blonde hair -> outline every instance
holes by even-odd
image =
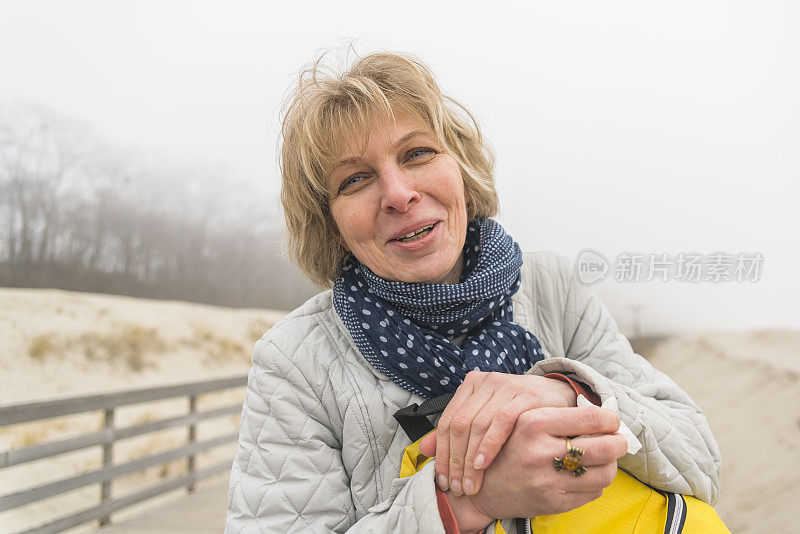
[[[300,72],[298,83],[286,101],[282,114],[280,161],[282,178],[281,197],[288,234],[287,244],[289,252],[304,273],[318,286],[328,286],[338,277],[350,254],[343,247],[329,208],[329,193],[326,186],[326,173],[347,142],[360,138],[367,142],[371,122],[376,119],[394,120],[396,110],[407,112],[426,123],[461,169],[467,199],[468,219],[495,216],[499,207],[493,176],[494,156],[484,141],[476,121],[465,107],[442,93],[430,69],[418,59],[406,54],[379,52],[360,57],[346,72],[338,74],[321,64],[325,54]]]

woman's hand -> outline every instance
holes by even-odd
[[[604,488],[610,485],[617,473],[617,460],[626,454],[627,444],[623,437],[614,433],[620,425],[618,414],[610,410],[593,407],[570,408],[541,408],[525,412],[519,417],[513,432],[490,468],[485,471],[482,488],[477,494],[457,496],[450,490],[446,494],[462,531],[479,530],[489,524],[492,520],[560,513],[573,509],[600,497]],[[581,477],[574,477],[570,472],[554,470],[553,461],[554,457],[563,457],[566,451],[566,435],[590,435],[571,440],[573,446],[585,450],[581,460],[587,470]]]
[[[468,373],[440,418],[437,431],[427,435],[420,444],[420,451],[427,456],[436,456],[436,484],[443,490],[451,489],[455,495],[475,495],[481,487],[483,472],[492,462],[512,432],[519,416],[526,411],[543,407],[568,407],[576,405],[576,394],[570,385],[558,380],[530,375],[517,375],[493,372],[472,371]]]

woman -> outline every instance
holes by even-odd
[[[409,56],[380,52],[360,59],[343,75],[329,74],[317,63],[303,73],[283,116],[282,195],[291,251],[306,274],[319,285],[334,285],[287,316],[256,343],[243,412],[238,452],[232,469],[226,532],[286,532],[308,529],[315,532],[478,532],[494,520],[563,512],[597,498],[620,467],[652,486],[713,501],[718,497],[719,452],[702,413],[685,393],[633,351],[602,304],[573,276],[569,260],[550,252],[524,253],[492,218],[498,208],[492,173],[493,160],[470,113],[442,93],[427,67]],[[437,458],[412,477],[397,479],[402,454],[409,441],[392,416],[398,409],[454,390],[456,394],[442,415],[438,431],[423,441],[422,451]],[[584,451],[585,474],[575,477],[553,465],[571,446],[564,436],[577,436],[571,445]],[[581,393],[604,408],[575,406]],[[630,443],[620,434],[630,430]]]

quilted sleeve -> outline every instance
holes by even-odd
[[[663,490],[690,495],[713,504],[719,497],[720,452],[702,411],[677,384],[642,357],[634,352],[629,342],[619,331],[611,315],[594,293],[575,276],[569,258],[560,257],[561,279],[567,281],[566,301],[563,322],[563,342],[565,358],[552,358],[539,362],[532,371],[537,374],[552,372],[574,372],[605,401],[611,396],[615,399],[621,418],[643,446],[635,455],[628,454],[619,461],[619,466],[646,483]]]
[[[358,521],[350,493],[349,480],[341,459],[341,444],[334,431],[336,425],[326,409],[334,400],[321,398],[323,388],[312,385],[319,376],[308,377],[271,341],[263,339],[256,344],[243,407],[238,448],[231,472],[225,533],[230,534],[364,532],[418,532],[444,534],[435,495],[432,466],[411,477],[393,481],[389,499],[369,509],[367,514]]]

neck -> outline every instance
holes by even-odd
[[[445,284],[458,284],[461,279],[461,275],[463,271],[464,253],[463,255],[463,251],[458,257],[453,267],[441,283]]]

